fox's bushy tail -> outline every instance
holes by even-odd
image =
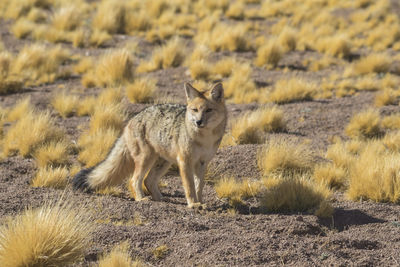
[[[93,167],[81,170],[73,179],[72,183],[74,188],[89,191],[97,189],[106,188],[104,187],[120,184],[129,175],[133,173],[134,169],[134,163],[126,145],[124,138],[121,136],[116,142],[106,158],[100,163]]]

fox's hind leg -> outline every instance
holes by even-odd
[[[143,181],[147,173],[153,166],[157,158],[152,148],[146,144],[146,142],[139,140],[135,140],[127,146],[134,161],[134,171],[133,176],[130,181],[130,189],[136,201],[142,200],[145,196],[142,186],[143,185]]]
[[[171,163],[164,159],[160,157],[159,157],[151,169],[144,181],[145,185],[147,189],[151,194],[153,200],[158,201],[160,201],[162,196],[160,192],[158,187],[158,183],[160,179],[168,170],[171,165]]]

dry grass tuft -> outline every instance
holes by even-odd
[[[281,104],[282,103],[288,103],[292,102],[299,101],[311,100],[317,91],[317,87],[315,83],[310,82],[297,78],[293,78],[289,80],[279,80],[276,82],[274,90],[269,94],[268,99],[273,102]]]
[[[90,130],[92,133],[103,129],[112,129],[116,131],[121,131],[124,125],[125,115],[120,105],[103,105],[99,106],[95,109],[90,121]]]
[[[373,138],[380,137],[383,131],[381,125],[379,111],[371,109],[366,111],[361,112],[353,116],[350,121],[345,130],[347,135],[352,138]]]
[[[328,202],[331,195],[330,191],[324,184],[314,183],[308,176],[302,176],[298,177],[294,176],[287,178],[267,178],[267,181],[271,179],[276,181],[269,181],[270,185],[265,192],[261,200],[261,205],[269,211],[276,212],[300,212],[313,210],[318,212],[317,214],[322,217],[331,217],[333,210],[332,208],[328,209],[326,206],[330,206]],[[324,209],[321,209],[322,204]]]
[[[63,199],[53,205],[48,203],[41,207],[36,209],[29,208],[21,214],[7,220],[0,228],[0,261],[4,267],[25,266],[58,266],[70,264],[75,262],[82,258],[87,247],[90,234],[94,228],[90,223],[88,216],[73,204]]]
[[[259,168],[261,169],[263,174],[267,176],[271,174],[278,174],[284,176],[291,176],[294,174],[310,173],[314,166],[314,157],[313,153],[307,145],[303,144],[296,144],[285,140],[273,139],[268,142],[268,144],[259,152],[257,160]]]
[[[219,199],[227,198],[230,205],[234,207],[243,203],[242,199],[246,199],[257,196],[262,189],[260,182],[255,180],[245,179],[241,181],[236,180],[234,177],[225,177],[217,181],[214,187]]]
[[[262,101],[263,99],[260,95],[256,89],[256,86],[254,82],[251,77],[252,71],[250,65],[246,64],[242,64],[233,69],[231,77],[224,83],[225,93],[225,97],[232,100],[235,103],[248,103],[256,101]]]
[[[14,152],[18,152],[25,157],[33,155],[36,149],[47,143],[60,141],[64,139],[64,134],[62,130],[56,126],[54,121],[48,112],[39,112],[29,111],[13,125],[9,129],[6,134],[3,141],[3,151],[5,155],[9,155]]]
[[[156,81],[148,78],[143,78],[135,80],[132,84],[127,85],[126,90],[126,95],[131,102],[134,103],[146,103],[151,102],[154,98],[155,93],[156,89]]]
[[[296,30],[292,28],[288,27],[285,27],[280,34],[278,40],[284,52],[293,51],[296,49],[297,45],[298,34]]]
[[[131,55],[128,51],[123,49],[118,50],[110,51],[101,57],[100,61],[96,67],[95,74],[95,82],[97,86],[118,86],[132,81],[134,76],[133,67],[133,59]]]
[[[392,114],[394,115],[387,116],[383,118],[381,124],[383,128],[392,129],[400,129],[400,114]]]
[[[114,247],[109,253],[102,256],[101,257],[98,263],[98,267],[142,267],[146,266],[139,260],[132,260],[129,254],[129,246],[127,242],[124,242],[119,245]]]
[[[233,139],[235,144],[263,143],[265,141],[265,137],[266,133],[270,132],[283,131],[286,129],[286,123],[284,119],[283,112],[282,110],[276,107],[271,107],[269,108],[262,108],[252,112],[247,113],[235,120],[231,128],[231,135]]]
[[[386,54],[380,53],[378,54],[370,54],[365,57],[362,58],[354,64],[353,69],[352,69],[354,74],[359,75],[371,73],[384,73],[388,72],[392,61],[388,55]]]
[[[63,91],[57,94],[56,94],[51,102],[51,103],[55,110],[57,110],[60,115],[64,118],[72,116],[76,111],[77,108],[79,104],[79,99],[77,96],[71,95],[65,91]]]
[[[30,97],[25,97],[17,102],[13,108],[8,112],[6,120],[11,122],[16,121],[23,117],[23,116],[33,110],[33,107],[30,102]]]
[[[315,181],[319,183],[323,183],[327,185],[331,188],[338,188],[336,189],[344,188],[345,185],[348,177],[348,174],[344,168],[338,167],[333,164],[322,164],[315,167],[313,177]]]
[[[398,93],[392,89],[384,89],[384,90],[380,92],[375,96],[374,103],[376,107],[380,107],[388,105],[393,105],[397,103],[398,102],[397,95],[398,97]]]
[[[399,153],[385,152],[377,154],[374,146],[370,146],[365,149],[354,163],[351,169],[349,187],[347,193],[348,197],[353,200],[366,199],[370,199],[377,202],[388,202],[399,203],[400,199],[400,167],[398,163],[400,159]]]
[[[70,145],[66,142],[64,141],[60,141],[62,142],[51,142],[42,146],[41,146],[34,152],[33,156],[35,159],[39,167],[44,167],[49,165],[52,166],[57,166],[64,165],[68,163],[68,153],[70,149]]]
[[[67,168],[65,167],[45,167],[39,169],[36,175],[33,179],[32,182],[32,186],[35,187],[50,187],[58,189],[64,189],[68,182],[67,178],[69,173]]]
[[[260,66],[260,67],[265,65],[269,66],[276,67],[283,55],[283,51],[278,41],[274,39],[271,39],[257,50],[257,56],[255,60],[255,65]]]
[[[147,72],[154,71],[160,69],[164,69],[172,67],[176,67],[180,66],[183,62],[185,58],[185,53],[184,49],[185,45],[184,45],[182,40],[178,38],[174,38],[161,47],[155,49],[149,62],[141,62],[137,69],[138,72]]]
[[[235,58],[231,57],[227,57],[229,58],[225,58],[215,63],[215,64],[212,71],[214,74],[219,75],[222,77],[227,77],[231,75],[232,71],[238,64],[238,63]]]
[[[385,135],[383,139],[382,138],[382,142],[387,149],[393,152],[399,153],[400,151],[400,132],[398,131],[394,131],[396,132],[391,132]]]
[[[165,258],[165,257],[169,251],[169,249],[166,245],[162,245],[158,247],[153,250],[152,252],[154,256],[157,260]]]
[[[115,142],[119,135],[119,131],[113,130],[111,129],[103,130],[99,130],[92,133],[86,132],[81,135],[78,141],[78,146],[82,149],[79,153],[78,160],[84,163],[86,167],[91,167],[102,161],[107,155],[109,151]]]

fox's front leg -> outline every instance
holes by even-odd
[[[201,160],[195,165],[195,173],[194,177],[196,196],[197,196],[197,200],[201,203],[203,202],[202,196],[202,192],[205,184],[204,177],[207,165],[207,164],[205,161]]]
[[[184,189],[187,202],[189,208],[193,208],[199,206],[201,205],[199,204],[197,198],[195,189],[194,178],[194,170],[192,162],[187,158],[186,158],[179,156],[178,159],[178,165]]]

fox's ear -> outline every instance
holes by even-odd
[[[213,100],[217,102],[221,102],[223,100],[224,96],[224,91],[222,83],[216,83],[211,90],[210,94]]]
[[[185,91],[187,99],[187,100],[191,100],[197,97],[201,97],[202,95],[201,93],[190,84],[189,83],[185,83],[184,86]]]

